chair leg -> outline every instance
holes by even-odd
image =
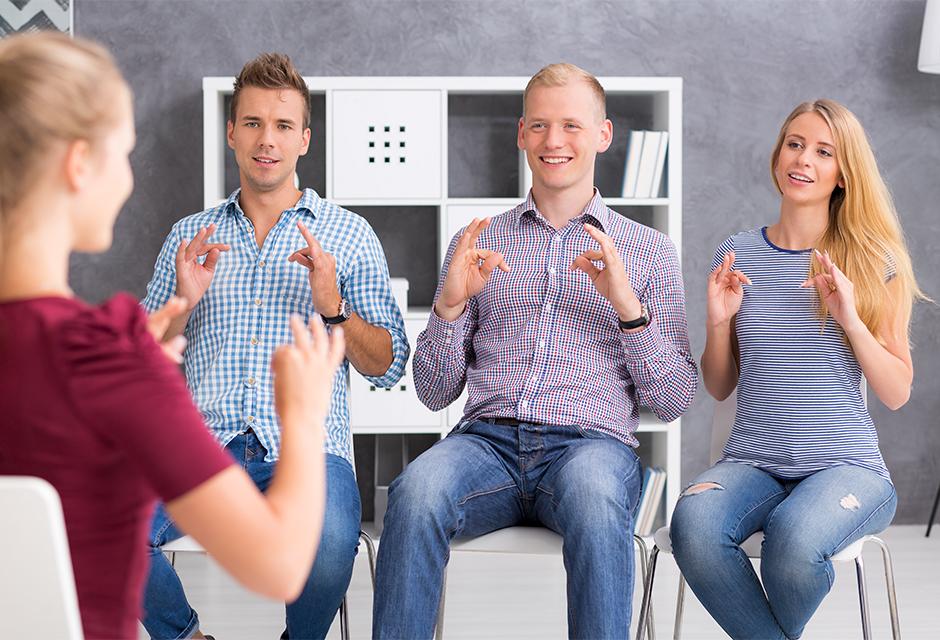
[[[873,536],[869,539],[879,545],[882,553],[885,574],[890,616],[892,628],[892,636],[893,640],[900,640],[900,635],[899,616],[892,560],[888,546],[883,540],[875,536]]]
[[[360,531],[359,536],[361,541],[365,543],[366,547],[369,564],[373,591],[375,591],[376,583],[376,569],[375,571],[376,555],[375,544],[371,537],[365,531]]]
[[[650,557],[640,614],[637,627],[636,640],[642,640],[644,633],[647,629],[649,622],[651,606],[651,598],[657,561],[659,553],[659,548],[654,545]]]
[[[928,522],[928,525],[925,536],[929,538],[931,531],[936,515],[938,509],[938,505],[940,505],[940,485],[938,488]]]
[[[639,548],[640,552],[640,558],[642,583],[645,591],[646,582],[648,571],[649,552],[645,542],[642,537],[634,534],[633,538],[635,543]],[[654,626],[652,620],[652,609],[650,612],[650,619],[647,625],[647,632],[648,640],[655,640],[655,635]]]
[[[684,610],[684,603],[686,582],[680,571],[679,579],[674,627],[673,640],[680,640],[681,634],[681,628]]]
[[[350,635],[348,614],[347,601],[345,594],[340,605],[339,611],[340,621],[340,632],[342,640],[350,640]]]
[[[171,566],[171,567],[175,568],[175,566],[176,552],[170,552],[169,554],[169,558]]]
[[[435,632],[435,640],[443,640],[444,613],[445,609],[445,603],[447,579],[447,567],[445,566],[443,573],[442,580],[441,593]]]
[[[870,617],[867,590],[864,567],[864,563],[861,554],[855,559],[857,577],[863,636],[863,640],[871,640]]]

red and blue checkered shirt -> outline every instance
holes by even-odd
[[[607,433],[632,446],[639,444],[633,435],[639,421],[639,405],[647,406],[659,419],[669,422],[681,416],[691,404],[699,375],[689,347],[683,283],[675,246],[666,235],[624,217],[606,206],[597,192],[584,210],[561,229],[555,229],[538,210],[531,195],[521,205],[494,218],[478,239],[477,247],[502,252],[511,272],[495,270],[482,291],[468,301],[465,311],[456,321],[447,322],[432,312],[427,328],[419,335],[413,363],[416,388],[422,403],[438,411],[458,398],[466,383],[468,394],[463,420],[498,417],[539,424],[574,425]],[[568,270],[575,257],[598,246],[583,227],[584,222],[596,226],[611,237],[623,261],[634,292],[649,311],[652,321],[642,332],[624,333],[619,329],[617,316],[610,302],[599,294],[586,273]],[[435,299],[439,297],[459,234],[450,242]]]

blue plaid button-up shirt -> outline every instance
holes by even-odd
[[[306,244],[295,224],[301,219],[327,252],[335,257],[339,292],[364,321],[390,331],[394,360],[383,376],[366,378],[381,388],[393,386],[402,376],[409,352],[402,315],[393,297],[384,252],[373,230],[363,218],[320,198],[313,189],[306,189],[295,206],[283,212],[259,249],[252,224],[240,208],[237,189],[223,204],[180,220],[173,227],[157,259],[154,275],[143,303],[149,313],[161,307],[176,290],[175,255],[182,239],[191,239],[200,228],[216,223],[217,229],[210,241],[229,244],[231,249],[221,255],[210,287],[194,309],[184,333],[188,343],[183,359],[187,383],[207,424],[223,446],[250,427],[267,450],[266,461],[279,458],[280,428],[274,406],[271,356],[278,345],[290,342],[289,315],[294,312],[307,320],[314,312],[307,269],[286,259]],[[344,361],[334,380],[330,410],[326,424],[326,452],[352,460],[347,391],[348,361]]]
[[[605,432],[634,447],[638,444],[633,434],[638,425],[640,404],[648,407],[664,422],[680,417],[692,402],[697,384],[697,368],[690,353],[682,276],[675,247],[666,235],[630,220],[607,208],[598,192],[583,210],[562,229],[555,229],[537,209],[531,194],[523,204],[494,218],[478,239],[477,247],[502,252],[510,272],[495,271],[481,292],[469,300],[463,315],[451,323],[432,313],[426,330],[418,336],[413,366],[417,394],[427,406],[436,411],[457,399],[466,383],[468,391],[464,420],[498,416],[533,423],[580,426]],[[617,315],[609,301],[599,294],[586,273],[568,270],[575,257],[598,246],[582,226],[591,223],[611,237],[623,261],[634,292],[649,311],[653,321],[642,331],[627,334],[619,330]],[[439,296],[459,234],[450,243],[435,299]]]

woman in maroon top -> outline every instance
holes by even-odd
[[[155,499],[165,500],[169,514],[246,587],[275,599],[290,600],[299,594],[313,561],[320,534],[324,500],[323,428],[333,374],[343,356],[342,333],[336,330],[329,339],[319,322],[306,329],[299,318],[291,318],[295,345],[281,347],[274,356],[276,405],[283,427],[283,447],[275,479],[265,497],[209,436],[173,361],[179,359],[182,344],[158,345],[154,339],[185,306],[177,299],[148,319],[129,295],[119,295],[97,308],[76,299],[67,284],[70,252],[101,252],[110,247],[114,222],[133,185],[128,156],[134,145],[131,93],[109,54],[98,45],[52,33],[11,36],[0,42],[0,417],[0,473],[45,477],[58,491],[62,500],[84,630],[87,638],[136,638],[146,560],[146,536]],[[245,545],[243,540],[266,540],[265,545]]]

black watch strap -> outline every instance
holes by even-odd
[[[641,314],[638,318],[629,321],[625,321],[618,318],[618,325],[621,330],[628,330],[635,329],[646,326],[650,323],[651,319],[647,308],[645,305],[641,305]]]
[[[346,299],[342,297],[338,315],[329,317],[321,314],[323,322],[328,325],[337,325],[347,320],[351,314],[351,310]]]

